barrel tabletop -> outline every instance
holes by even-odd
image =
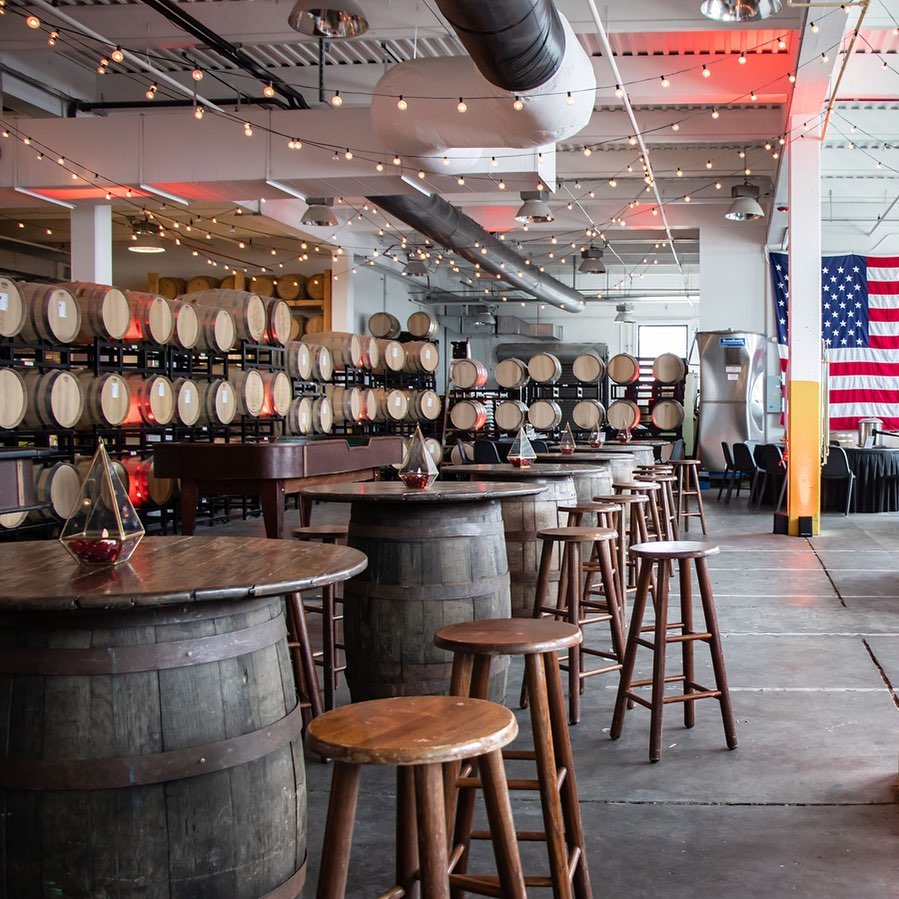
[[[0,611],[17,610],[49,611],[162,606],[188,602],[236,599],[285,594],[347,579],[364,570],[368,563],[364,554],[352,548],[299,541],[280,541],[258,538],[200,537],[144,537],[129,562],[111,569],[78,566],[57,541],[34,541],[0,544]]]
[[[575,464],[580,465],[586,463],[610,463],[615,460],[623,458],[623,454],[610,454],[599,451],[594,453],[579,453],[566,455],[558,452],[542,453],[537,453],[538,462],[553,463],[570,466]]]
[[[588,445],[580,445],[575,447],[575,454],[610,453],[616,453],[614,454],[633,452],[635,447],[646,447],[646,444],[640,444],[633,441],[626,443],[619,443],[611,441],[607,441],[602,447],[591,447]],[[559,445],[551,445],[549,448],[552,454],[559,452]]]
[[[572,471],[570,465],[552,464],[534,464],[525,468],[520,468],[508,463],[492,463],[488,464],[441,465],[441,473],[464,474],[491,479],[500,479],[521,480],[571,477]]]
[[[331,485],[312,486],[302,490],[302,495],[311,499],[338,502],[374,502],[407,504],[472,502],[504,499],[517,496],[532,495],[541,492],[545,487],[512,483],[480,482],[444,482],[438,481],[426,490],[409,489],[399,482],[340,483]],[[501,468],[513,466],[495,466]]]

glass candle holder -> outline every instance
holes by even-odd
[[[407,447],[407,454],[399,473],[400,478],[406,487],[412,489],[428,489],[437,478],[439,473],[436,465],[427,449],[423,435],[418,425]]]

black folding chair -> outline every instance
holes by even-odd
[[[732,453],[732,457],[735,470],[735,475],[728,486],[725,504],[730,504],[732,491],[736,485],[736,495],[739,499],[744,477],[750,479],[749,492],[749,506],[751,507],[761,473],[755,461],[752,451],[747,443],[734,443]]]
[[[828,457],[821,469],[821,479],[826,491],[828,481],[848,481],[844,516],[848,516],[850,511],[854,487],[855,477],[849,466],[847,454],[842,447],[831,444],[828,453]]]
[[[786,471],[783,465],[783,454],[780,446],[773,444],[763,444],[755,447],[753,455],[761,474],[756,493],[756,509],[760,506],[765,497],[769,482],[776,484],[778,479],[782,478],[776,500],[775,509],[780,510],[785,495],[786,483]],[[750,495],[750,506],[752,499]]]
[[[729,444],[722,440],[721,445],[725,461],[725,469],[718,489],[717,500],[720,501],[725,488],[728,488],[728,498],[730,494],[730,491],[736,472],[733,458]]]
[[[477,464],[498,464],[502,461],[496,444],[488,440],[476,440],[474,443],[474,462]]]

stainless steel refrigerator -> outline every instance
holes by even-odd
[[[748,440],[763,441],[765,437],[765,384],[767,341],[764,334],[733,331],[709,331],[696,333],[700,364],[699,421],[699,456],[703,468],[714,471],[724,471],[725,462],[721,445],[722,441],[731,444]]]

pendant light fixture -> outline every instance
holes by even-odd
[[[577,272],[584,274],[604,274],[606,270],[602,260],[603,254],[603,249],[592,245],[580,251],[582,259]]]
[[[760,188],[746,181],[743,185],[734,185],[731,190],[733,201],[724,217],[732,221],[754,221],[764,217],[765,213],[758,201],[760,194]]]
[[[330,3],[324,3],[319,0],[297,0],[288,18],[289,26],[302,34],[317,38],[342,39],[358,37],[368,30],[369,22],[361,7],[353,0],[334,0]]]
[[[519,194],[523,202],[515,217],[518,222],[529,224],[548,223],[554,220],[551,210],[547,203],[548,193],[544,191],[524,191]]]
[[[301,218],[301,224],[314,227],[335,227],[338,223],[337,218],[333,211],[333,197],[327,198],[308,198],[307,202],[308,206]]]
[[[635,319],[633,315],[634,308],[633,304],[626,303],[616,305],[616,315],[614,321],[617,324],[634,323]]]
[[[707,17],[716,21],[727,23],[741,23],[759,21],[767,18],[779,12],[782,7],[781,0],[703,0],[700,7],[701,13]]]
[[[129,252],[144,254],[160,254],[167,251],[158,234],[158,229],[146,222],[135,222],[133,226],[133,238],[128,247]]]

